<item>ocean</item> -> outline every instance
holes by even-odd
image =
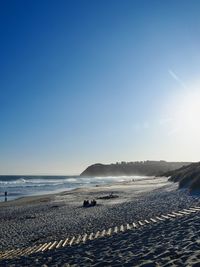
[[[4,195],[6,191],[8,195],[7,198],[8,201],[11,200],[26,196],[40,195],[59,192],[70,190],[83,187],[90,187],[98,185],[109,184],[116,182],[128,181],[139,177],[123,176],[97,177],[91,177],[69,176],[18,176],[20,175],[15,176],[1,175],[0,178],[0,201],[4,201],[5,198]]]

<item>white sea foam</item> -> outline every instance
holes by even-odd
[[[73,189],[83,187],[87,187],[99,185],[108,184],[115,182],[121,182],[133,180],[138,179],[143,179],[148,177],[134,176],[118,176],[100,177],[96,177],[64,176],[23,176],[0,176],[0,196],[3,196],[5,191],[9,192],[8,193],[8,200],[12,194],[12,198],[16,198],[20,196],[34,195],[39,194],[59,192]]]

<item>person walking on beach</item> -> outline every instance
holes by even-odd
[[[7,202],[7,191],[5,191],[5,202]]]

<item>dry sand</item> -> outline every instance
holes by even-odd
[[[61,266],[65,267],[70,266],[101,266],[144,266],[148,267],[155,266],[199,266],[200,258],[200,239],[199,216],[196,214],[187,216],[177,219],[157,224],[148,225],[140,229],[132,230],[109,237],[90,241],[85,244],[74,246],[38,254],[32,255],[18,259],[1,262],[7,266]]]
[[[146,219],[173,211],[177,211],[186,208],[199,205],[200,200],[190,195],[185,191],[178,191],[176,185],[168,182],[166,178],[152,178],[150,179],[124,183],[120,183],[110,186],[104,186],[87,189],[79,189],[69,192],[64,192],[59,194],[40,197],[30,197],[6,203],[1,203],[0,208],[0,242],[1,250],[11,249],[9,248],[28,246],[49,241],[63,239],[69,236],[94,232],[115,226],[140,220]],[[67,247],[57,251],[25,257],[19,259],[4,261],[0,262],[0,266],[29,266],[41,266],[45,264],[48,266],[66,266],[67,263],[77,266],[134,266],[138,265],[145,266],[190,266],[200,261],[200,244],[199,218],[196,214],[153,225],[148,225],[137,230],[119,234],[108,238],[104,238],[88,242],[88,243],[71,247]],[[111,191],[119,198],[106,200],[100,199],[96,207],[86,208],[82,208],[82,201],[87,198],[90,199],[101,197],[109,194]]]

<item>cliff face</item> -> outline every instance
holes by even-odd
[[[190,164],[191,163],[185,162],[176,162],[156,161],[144,161],[140,162],[124,162],[113,164],[99,164],[101,163],[95,164],[90,166],[79,175],[81,176],[85,176],[89,177],[96,176],[110,176],[135,175],[156,176],[161,175],[166,172],[181,168],[182,166]]]
[[[163,175],[170,178],[169,179],[170,181],[179,182],[179,188],[189,188],[191,192],[192,191],[200,191],[200,162],[196,163],[193,163],[189,165],[183,167],[177,170],[168,172]]]

